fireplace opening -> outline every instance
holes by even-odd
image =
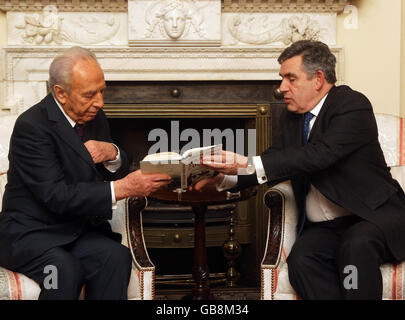
[[[151,153],[172,151],[179,153],[191,147],[199,147],[221,143],[224,150],[230,150],[235,151],[237,146],[247,152],[249,147],[247,142],[249,129],[254,130],[254,122],[252,119],[238,118],[210,118],[206,119],[194,118],[172,118],[168,119],[156,118],[144,118],[140,119],[126,118],[115,118],[110,120],[110,126],[114,141],[124,148],[131,164],[131,170],[135,170],[139,169],[139,162],[147,155]],[[251,142],[255,144],[256,140]]]
[[[224,150],[233,150],[242,134],[247,137],[248,129],[254,129],[254,120],[246,118],[212,118],[208,119],[182,118],[165,119],[159,118],[144,118],[140,119],[128,118],[113,118],[109,121],[114,141],[124,149],[130,161],[130,171],[139,170],[139,162],[151,151],[177,151],[181,150],[192,142],[192,137],[180,140],[181,133],[188,132],[194,133],[194,147],[221,143]],[[145,236],[145,240],[149,255],[156,268],[157,285],[184,285],[191,284],[191,273],[193,261],[194,231],[194,215],[190,206],[186,206],[163,203],[153,199],[148,199],[148,205],[143,214],[143,224]],[[222,251],[222,245],[229,237],[229,225],[232,216],[239,229],[238,240],[245,245],[251,242],[248,232],[250,224],[246,215],[239,216],[238,206],[234,204],[208,206],[206,217],[207,244],[209,257],[208,262],[211,275],[211,282],[218,283],[224,283],[227,264]],[[156,132],[167,136],[156,139],[151,139],[151,133]],[[163,140],[168,143],[160,144],[165,150],[156,150],[156,145]],[[244,149],[248,150],[248,146],[243,136]],[[224,134],[218,138],[218,133]],[[238,138],[235,132],[239,133]]]
[[[156,151],[179,151],[190,143],[191,138],[181,140],[181,134],[192,128],[200,137],[199,145],[221,143],[225,149],[234,151],[238,143],[237,138],[243,136],[243,151],[247,156],[249,152],[249,130],[254,130],[256,135],[254,155],[258,154],[268,147],[279,126],[277,119],[284,104],[273,95],[279,85],[279,81],[174,81],[137,82],[115,81],[107,83],[104,109],[109,119],[112,136],[115,142],[123,148],[129,157],[132,170],[138,170],[140,161],[152,149],[154,153],[158,139],[153,139],[152,131],[158,129],[160,133],[167,133],[167,150]],[[266,233],[267,220],[262,201],[266,186],[259,186],[256,197],[235,205],[209,206],[206,216],[206,240],[208,263],[211,284],[225,284],[228,264],[221,249],[230,236],[231,218],[233,231],[242,249],[235,255],[235,265],[240,274],[238,285],[260,288],[260,262],[263,256]],[[192,285],[193,248],[194,244],[193,214],[191,208],[165,204],[148,200],[148,205],[143,214],[143,223],[145,240],[149,255],[156,268],[156,289],[169,285]],[[203,140],[207,130],[218,130],[222,135],[220,140]]]

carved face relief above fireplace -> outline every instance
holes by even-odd
[[[105,73],[106,80],[113,81],[126,80],[130,81],[223,80],[280,80],[277,58],[286,46],[299,39],[316,39],[327,43],[337,57],[337,74],[339,83],[343,83],[343,49],[336,46],[336,13],[343,10],[348,0],[279,1],[265,0],[249,2],[240,0],[142,0],[72,1],[58,0],[22,1],[0,0],[0,9],[7,12],[7,46],[0,48],[0,113],[20,113],[39,101],[47,92],[48,68],[54,57],[68,47],[78,45],[90,48],[96,54]]]

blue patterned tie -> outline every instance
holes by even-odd
[[[302,232],[305,222],[307,213],[306,212],[306,196],[308,193],[310,185],[309,181],[308,176],[304,176],[304,202],[303,207],[304,215],[302,220],[298,229],[298,234],[299,236]],[[304,123],[303,128],[302,145],[306,145],[308,141],[309,131],[309,124],[311,120],[314,116],[312,113],[308,112],[304,114]]]
[[[304,114],[304,119],[303,132],[302,143],[303,145],[307,144],[309,133],[309,124],[311,120],[314,116],[312,113],[308,112]]]

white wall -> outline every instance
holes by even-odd
[[[401,33],[401,100],[401,116],[405,118],[405,0],[402,0],[402,6]]]
[[[338,15],[337,28],[337,44],[344,47],[345,53],[345,82],[354,89],[363,92],[371,101],[376,112],[394,115],[401,115],[401,110],[405,111],[405,105],[401,106],[405,98],[401,93],[401,47],[404,47],[403,34],[401,40],[401,17],[405,4],[404,0],[354,0],[350,2],[358,9],[358,29],[347,29],[345,22],[349,15],[342,13]],[[402,78],[405,78],[405,72],[403,67],[402,72]]]

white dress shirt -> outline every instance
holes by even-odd
[[[109,161],[104,162],[103,164],[106,169],[113,173],[117,171],[120,167],[122,163],[119,148],[114,144],[113,143],[114,146],[117,150],[117,154],[116,159]],[[64,116],[65,116],[69,123],[72,127],[73,128],[76,124],[66,113],[57,100],[54,98],[55,101]],[[114,190],[114,182],[110,181],[111,194],[112,198],[112,209],[116,209],[116,205],[117,203]]]
[[[327,199],[321,192],[312,185],[311,184],[306,200],[306,205],[307,219],[312,222],[317,222],[331,220],[343,216],[351,214],[350,212]],[[266,176],[262,161],[260,156],[254,156],[252,160],[256,172],[258,183],[261,184],[267,182],[267,176]],[[221,184],[217,186],[217,190],[221,191],[229,189],[233,187],[237,184],[237,176],[232,176],[226,175]],[[322,108],[327,96],[327,93],[321,100],[310,112],[314,115],[309,124],[309,134]]]

